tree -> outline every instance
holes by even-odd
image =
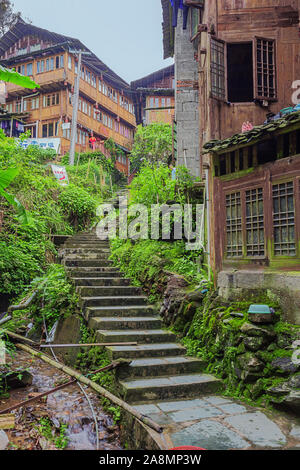
[[[130,159],[132,167],[132,170],[139,170],[144,163],[149,163],[153,168],[158,166],[162,163],[168,163],[169,158],[172,153],[172,129],[169,124],[159,123],[154,123],[145,127],[141,126],[138,126]]]
[[[21,18],[21,13],[19,12],[14,12],[13,10],[14,6],[12,2],[9,0],[0,0],[0,30],[1,36],[5,34],[16,22],[17,20]]]

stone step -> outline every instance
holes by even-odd
[[[73,253],[67,253],[63,254],[59,253],[59,254],[64,256],[64,260],[76,260],[74,261],[81,260],[97,260],[95,261],[101,260],[105,261],[109,260],[110,254],[111,253],[98,253],[93,251],[89,251],[89,252],[76,253],[72,254]]]
[[[201,359],[182,356],[177,356],[173,357],[151,358],[137,359],[133,360],[130,366],[117,369],[117,377],[119,380],[124,379],[128,380],[129,378],[138,377],[140,378],[145,377],[150,377],[170,375],[199,373],[204,371],[207,365],[207,363]]]
[[[101,297],[82,297],[79,303],[82,308],[91,307],[117,306],[124,305],[147,305],[148,299],[144,296],[113,296]]]
[[[139,344],[162,343],[176,341],[176,336],[170,332],[160,329],[155,330],[97,330],[97,340],[110,343],[113,342],[136,342]]]
[[[110,248],[109,244],[101,242],[82,242],[68,241],[63,245],[65,248],[76,249],[105,249],[110,250]]]
[[[156,344],[143,344],[135,346],[112,346],[106,347],[107,352],[110,358],[114,360],[121,358],[129,358],[129,359],[161,357],[167,357],[182,356],[186,354],[186,349],[179,344],[175,343],[160,343]]]
[[[86,309],[85,314],[85,318],[87,321],[91,318],[98,317],[98,318],[115,317],[138,317],[142,318],[144,316],[148,317],[151,316],[156,316],[156,310],[153,306],[136,305],[134,306],[118,306],[96,307],[90,307]]]
[[[92,317],[89,321],[89,327],[98,330],[140,330],[156,330],[162,328],[162,320],[158,317],[148,317],[143,317]]]
[[[109,256],[111,252],[109,248],[93,248],[95,247],[87,248],[79,248],[65,247],[60,250],[60,251],[67,256],[78,254],[88,255],[93,254],[95,254]]]
[[[129,286],[131,281],[132,280],[128,279],[120,277],[95,277],[91,278],[87,277],[73,277],[72,280],[76,286]]]
[[[121,388],[120,392],[123,399],[128,402],[134,402],[159,399],[162,400],[172,398],[172,399],[188,397],[201,396],[210,393],[216,393],[222,389],[222,381],[210,375],[201,373],[203,374],[173,375],[156,378],[137,378],[132,380],[120,381],[119,384]]]
[[[98,278],[96,277],[102,278],[107,277],[109,278],[116,277],[118,278],[123,276],[124,275],[120,272],[119,272],[118,268],[112,266],[102,267],[87,268],[83,267],[79,268],[78,267],[66,266],[67,272],[70,277],[83,277],[87,279],[92,278]]]
[[[142,293],[141,289],[137,287],[129,286],[77,286],[76,291],[83,297],[93,297],[100,296],[98,297],[117,296],[134,296],[141,295]]]
[[[90,260],[81,258],[73,259],[66,258],[65,257],[64,262],[66,266],[75,267],[87,267],[91,268],[100,267],[112,266],[112,261],[110,260],[105,259],[101,260],[101,259]]]

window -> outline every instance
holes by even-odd
[[[46,71],[49,71],[50,69],[50,62],[48,58],[46,61]]]
[[[239,191],[238,193],[230,194],[226,196],[226,221],[227,243],[227,257],[230,258],[238,257],[243,255],[243,246],[242,227],[241,204],[241,195]]]
[[[22,65],[21,68],[21,74],[24,75],[25,75],[25,65]]]
[[[39,109],[39,97],[35,98],[32,98],[31,103],[31,108],[32,110],[37,109]]]
[[[246,191],[246,238],[247,256],[255,257],[258,256],[265,256],[264,233],[264,215],[263,192],[262,188]]]
[[[295,225],[295,214],[294,191],[294,182],[281,183],[273,186],[273,219],[274,241],[274,256],[296,256]]]
[[[78,72],[78,61],[77,63],[75,59],[75,73],[77,76]]]
[[[64,66],[64,57],[62,54],[60,57],[60,67],[63,68]]]
[[[225,100],[226,99],[225,78],[225,43],[214,39],[212,39],[211,42],[211,92],[213,97]]]
[[[198,32],[198,26],[200,22],[200,13],[199,9],[193,8],[191,8],[191,39],[195,37]]]
[[[256,81],[257,79],[256,88],[256,98],[264,100],[272,100],[276,99],[277,95],[276,84],[276,69],[275,46],[275,40],[272,40],[260,38],[256,38]]]
[[[236,103],[239,102],[252,102],[254,98],[253,79],[253,47],[252,43],[232,44],[227,44],[227,77],[228,97],[228,101]]]
[[[54,126],[53,123],[49,123],[48,126],[48,137],[53,137],[54,130]]]
[[[48,125],[46,124],[45,123],[42,127],[42,136],[43,138],[47,138],[48,136]]]
[[[53,56],[50,60],[50,71],[53,71],[54,69],[54,60]]]
[[[40,62],[37,62],[37,73],[38,75],[41,71]]]
[[[68,59],[68,67],[71,71],[72,69],[72,58],[69,54]]]
[[[211,41],[211,93],[212,97],[235,103],[246,102],[253,102],[254,99],[261,100],[272,101],[276,100],[277,96],[276,61],[276,48],[275,40],[260,38],[255,38],[254,41],[242,43],[230,43],[226,44],[227,58],[225,61],[225,42],[212,38]],[[226,79],[225,69],[227,69],[227,84]]]
[[[32,76],[33,74],[33,64],[31,63],[29,64],[27,64],[27,76]]]
[[[52,106],[59,105],[59,93],[54,93],[56,94],[48,95],[44,95],[43,100],[43,105],[44,107],[48,107]]]

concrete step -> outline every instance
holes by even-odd
[[[61,249],[60,248],[60,252],[66,256],[74,255],[78,254],[83,255],[88,255],[95,254],[109,256],[111,252],[109,248],[93,248],[95,247],[87,248],[79,248],[65,247]]]
[[[90,307],[86,309],[85,314],[85,318],[87,321],[91,318],[98,317],[98,318],[115,317],[137,317],[141,318],[144,316],[148,317],[152,316],[156,316],[157,314],[155,307],[146,305],[136,305],[134,306],[118,306],[96,307]]]
[[[61,254],[59,255],[64,257],[64,260],[98,260],[96,261],[101,260],[105,261],[109,260],[110,254],[111,253],[100,253],[92,251],[88,251],[90,252],[74,253],[75,254],[69,253],[58,253]]]
[[[222,381],[210,375],[201,373],[203,374],[172,375],[156,378],[139,378],[119,382],[121,389],[121,395],[124,400],[130,402],[134,402],[159,399],[162,400],[172,398],[172,399],[199,396],[211,393],[216,393],[222,389]]]
[[[129,378],[137,377],[141,378],[146,377],[164,376],[169,375],[198,373],[203,372],[207,365],[207,363],[201,359],[182,356],[174,356],[176,357],[149,358],[137,359],[133,360],[130,366],[117,369],[117,376],[119,380],[124,379],[129,380]]]
[[[77,278],[79,277],[73,277],[72,280],[76,286],[93,286],[91,287],[100,286],[129,286],[131,281],[132,280],[128,279],[120,277],[92,277],[94,278],[83,277]]]
[[[101,297],[82,297],[79,303],[82,308],[89,307],[98,307],[111,306],[132,305],[130,306],[137,305],[147,305],[147,301],[148,301],[147,297],[143,296],[113,296]]]
[[[141,289],[137,287],[127,286],[77,286],[76,291],[83,297],[93,297],[100,296],[98,297],[117,296],[135,296],[142,295]]]
[[[186,351],[184,347],[179,344],[175,343],[159,343],[157,344],[143,344],[135,346],[114,346],[106,347],[107,352],[110,358],[114,360],[116,359],[123,358],[135,359],[159,357],[168,357],[181,356],[185,355]]]
[[[68,257],[64,259],[64,262],[65,266],[76,267],[87,267],[91,268],[100,267],[112,266],[113,261],[107,259],[91,260],[81,258],[73,259],[69,259]]]
[[[109,342],[107,343],[116,342],[137,342],[138,344],[163,343],[169,342],[176,341],[176,336],[170,332],[160,329],[155,330],[97,330],[97,340],[100,342]]]
[[[101,242],[96,242],[98,241],[92,242],[83,242],[67,241],[63,246],[63,247],[73,249],[105,249],[110,250],[110,248],[109,244]]]
[[[158,317],[148,317],[143,317],[92,317],[89,321],[89,327],[98,330],[140,330],[156,330],[162,328],[162,320]]]
[[[110,278],[114,277],[119,278],[123,276],[124,275],[120,272],[119,272],[118,268],[112,266],[102,267],[87,268],[81,267],[76,267],[68,266],[66,267],[69,277],[83,277],[87,279],[100,277],[98,278],[103,278],[105,277]]]

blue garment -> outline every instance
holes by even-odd
[[[173,27],[177,27],[178,15],[179,8],[183,10],[183,30],[187,29],[187,25],[189,6],[183,5],[183,0],[170,0],[170,1],[172,8],[173,13],[172,16],[172,23]]]

